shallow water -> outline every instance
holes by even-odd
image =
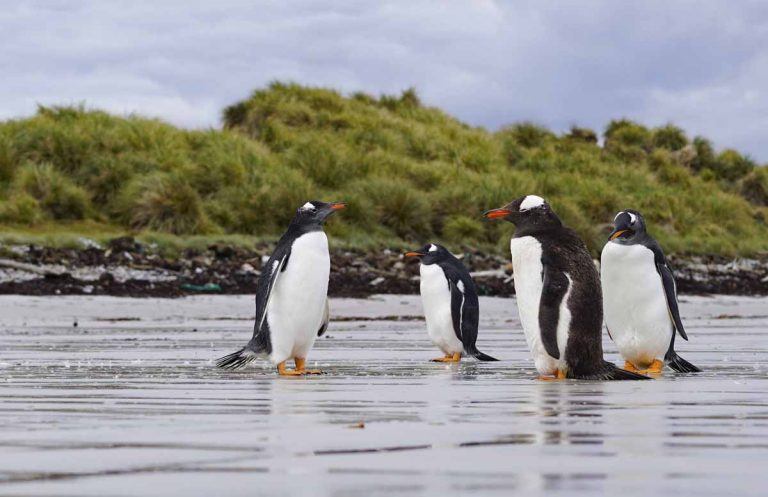
[[[654,382],[536,382],[512,299],[482,299],[479,348],[503,361],[440,366],[427,360],[440,354],[427,342],[418,299],[411,295],[332,300],[332,315],[339,318],[314,348],[308,364],[328,372],[320,377],[280,378],[264,364],[238,373],[215,370],[212,361],[247,342],[252,326],[253,298],[234,296],[188,298],[177,300],[94,297],[30,297],[0,296],[0,469],[0,495],[189,495],[396,496],[466,494],[481,495],[590,495],[609,492],[618,495],[765,495],[768,484],[768,357],[766,337],[768,299],[723,297],[683,299],[682,312],[692,341],[680,344],[679,353],[706,372],[686,377],[668,371]],[[607,358],[619,361],[614,348],[606,342]]]

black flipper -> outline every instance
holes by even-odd
[[[267,262],[263,266],[257,285],[256,302],[256,316],[253,336],[247,345],[242,349],[217,360],[217,367],[233,370],[243,367],[255,359],[258,355],[263,353],[267,354],[271,353],[270,330],[266,320],[268,304],[273,290],[279,276],[286,266],[290,255],[290,244],[278,244],[278,247]]]
[[[584,374],[577,376],[572,376],[570,370],[567,376],[571,378],[589,380],[603,380],[607,381],[622,380],[649,380],[653,378],[619,368],[611,363],[604,361],[601,368],[597,371],[588,374]]]
[[[497,359],[481,352],[476,347],[479,319],[479,304],[477,294],[473,283],[468,275],[463,279],[454,268],[441,265],[447,280],[451,298],[451,313],[454,331],[457,337],[461,341],[466,353],[482,361],[497,361]]]
[[[681,373],[700,372],[699,368],[678,356],[674,349],[675,335],[676,330],[684,340],[689,340],[685,331],[680,317],[677,299],[677,291],[673,273],[660,247],[656,242],[650,248],[654,252],[656,267],[657,271],[662,281],[668,307],[668,311],[674,327],[668,350],[665,355],[665,363],[674,370]]]
[[[318,329],[317,336],[320,337],[324,335],[327,330],[329,322],[329,304],[326,298],[325,308],[322,322],[320,328]]]
[[[662,281],[666,299],[669,314],[675,328],[680,335],[684,340],[688,340],[687,336],[680,317],[677,299],[676,285],[672,271],[668,264],[662,251],[657,243],[650,247],[654,253],[656,269]]]
[[[254,336],[260,331],[266,319],[267,309],[271,296],[272,292],[280,274],[285,270],[290,254],[290,247],[282,254],[274,253],[263,267],[258,283],[256,299],[256,318],[254,332]]]
[[[556,269],[550,265],[544,263],[542,273],[543,284],[542,293],[540,298],[539,317],[539,324],[542,343],[547,353],[552,357],[556,359],[560,359],[560,353],[557,338],[557,330],[559,319],[559,313],[561,302],[569,287],[569,281],[564,272]]]

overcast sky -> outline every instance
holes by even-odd
[[[3,3],[0,15],[0,118],[30,115],[38,104],[85,103],[111,112],[149,114],[186,127],[220,126],[220,109],[275,79],[337,88],[345,92],[393,93],[414,85],[423,99],[470,123],[494,129],[506,123],[529,119],[560,131],[577,124],[602,130],[610,118],[629,117],[653,126],[673,121],[691,133],[709,136],[719,148],[734,147],[768,162],[768,2],[758,1],[482,1],[468,2],[256,1],[20,1]]]

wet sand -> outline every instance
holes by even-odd
[[[536,382],[512,299],[482,298],[479,349],[502,360],[496,363],[433,364],[427,361],[441,354],[427,342],[418,297],[393,295],[362,300],[334,299],[330,307],[336,320],[309,356],[309,365],[328,372],[320,377],[280,378],[264,363],[240,372],[221,372],[213,366],[214,359],[243,345],[251,335],[252,297],[216,296],[175,299],[125,299],[109,297],[0,297],[0,495],[261,495],[314,496],[519,495],[764,495],[768,486],[768,298],[687,297],[681,308],[692,341],[679,343],[679,353],[706,372],[685,376],[668,371],[654,382]],[[607,359],[619,361],[615,349],[606,341]]]

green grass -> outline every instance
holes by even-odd
[[[40,239],[51,245],[62,239],[77,242],[79,233],[97,239],[106,234],[132,233],[173,250],[217,240],[235,244],[274,239],[280,234],[298,206],[309,199],[346,200],[350,207],[330,222],[327,229],[337,247],[419,246],[428,240],[441,241],[456,249],[467,246],[505,250],[512,227],[503,223],[483,222],[480,213],[524,194],[537,193],[547,198],[566,223],[578,230],[594,252],[603,245],[609,224],[618,209],[635,208],[644,213],[653,232],[670,253],[747,255],[765,252],[768,245],[768,175],[749,158],[729,149],[718,154],[710,142],[699,136],[691,140],[673,124],[653,129],[623,119],[608,124],[600,147],[597,132],[576,126],[562,136],[531,123],[513,124],[494,133],[467,125],[437,109],[424,106],[412,89],[398,96],[375,97],[360,93],[347,97],[331,90],[276,83],[223,110],[223,130],[189,131],[139,116],[119,117],[80,107],[41,107],[35,117],[0,122],[0,217],[5,239]]]

